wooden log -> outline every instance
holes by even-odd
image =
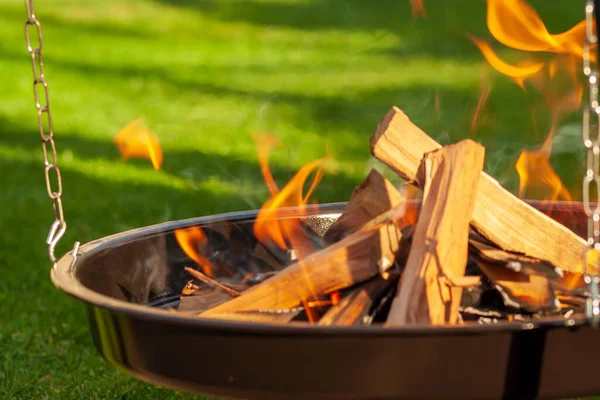
[[[327,231],[324,238],[328,243],[334,243],[344,236],[354,232],[370,220],[401,203],[405,200],[401,193],[384,177],[373,168],[363,182],[355,188],[344,211],[338,219]]]
[[[361,229],[342,240],[288,267],[269,279],[247,290],[240,296],[205,312],[203,316],[209,316],[213,314],[255,310],[263,310],[292,308],[303,302],[315,299],[319,296],[355,285],[389,269],[394,263],[396,256],[407,250],[406,242],[402,240],[402,233],[394,222],[385,222],[379,225]]]
[[[204,288],[197,289],[193,295],[186,296],[182,296],[177,310],[179,311],[191,313],[200,313],[226,301],[231,299],[230,295],[216,288],[204,287]]]
[[[392,280],[386,280],[380,277],[375,277],[359,287],[346,296],[337,304],[331,307],[321,318],[318,322],[318,325],[323,325],[327,326],[332,325],[343,326],[360,325],[364,323],[364,318],[368,317],[370,309],[378,298],[388,290],[389,290],[393,284]]]
[[[445,324],[456,324],[459,320],[459,309],[463,289],[450,284],[455,277],[464,278],[468,256],[469,226],[480,174],[483,167],[485,150],[482,146],[470,140],[465,140],[455,145],[451,145],[425,155],[421,167],[424,185],[424,200],[412,240],[411,251],[399,285],[398,293],[393,302],[387,321],[388,325],[416,324],[423,323],[438,325]]]
[[[207,276],[201,272],[188,267],[184,267],[185,271],[189,273],[193,277],[203,282],[212,287],[217,288],[226,293],[232,297],[236,297],[240,295],[240,292],[214,279]]]
[[[549,281],[546,277],[539,275],[528,275],[514,271],[498,265],[478,259],[477,263],[482,272],[492,283],[495,288],[501,295],[506,306],[530,312],[556,312],[560,309],[560,305],[553,292]]]
[[[563,271],[559,268],[554,266],[547,262],[520,254],[503,250],[485,242],[485,240],[478,235],[471,233],[469,241],[470,257],[476,261],[479,259],[488,263],[497,264],[517,272],[529,275],[542,275],[550,279],[558,279],[564,277]]]
[[[503,249],[543,260],[566,271],[581,274],[583,271],[582,256],[586,244],[583,239],[567,228],[516,197],[503,187],[493,178],[482,171],[472,217],[472,225],[481,235]],[[403,178],[421,187],[424,183],[418,180],[417,171],[424,153],[440,148],[439,144],[420,129],[398,108],[394,107],[386,115],[378,126],[371,140],[371,152],[375,157],[389,166]],[[588,268],[591,273],[598,274],[597,260],[589,259]]]

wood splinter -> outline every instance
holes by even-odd
[[[424,184],[424,199],[413,237],[410,254],[387,320],[387,325],[422,324],[455,324],[459,322],[459,309],[463,288],[449,284],[454,280],[460,281],[465,273],[468,256],[469,227],[479,179],[483,166],[485,149],[469,139],[426,154],[421,164],[421,180]]]

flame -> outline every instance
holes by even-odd
[[[280,191],[276,186],[268,165],[268,153],[274,148],[273,144],[278,142],[269,135],[254,135],[259,155],[259,162],[263,176],[271,194],[271,198],[266,201],[259,211],[254,223],[254,233],[257,239],[266,245],[273,243],[282,249],[288,249],[294,252],[296,260],[304,273],[303,260],[315,250],[303,225],[297,218],[307,214],[308,205],[314,202],[311,196],[324,175],[323,165],[330,155],[305,164]],[[305,273],[306,284],[312,297],[308,299],[304,298],[298,298],[303,303],[310,322],[314,322],[318,319],[309,305],[311,299],[317,298],[313,285],[307,274]],[[304,195],[304,187],[311,175],[315,175],[308,189]]]
[[[506,62],[499,57],[493,50],[489,43],[483,40],[477,38],[471,35],[468,35],[469,37],[481,51],[485,58],[492,67],[499,72],[513,79],[520,87],[524,88],[524,83],[525,79],[534,75],[541,71],[546,63],[540,62],[526,63],[522,65],[513,65]]]
[[[214,277],[214,267],[211,261],[201,255],[208,245],[208,240],[203,230],[199,227],[190,227],[192,228],[177,229],[173,232],[179,245],[186,254],[189,257],[201,267],[204,274],[210,277]]]
[[[549,61],[522,62],[517,65],[510,64],[498,57],[488,42],[468,35],[479,49],[489,64],[497,71],[510,78],[524,90],[526,81],[540,92],[544,99],[550,115],[550,129],[543,144],[539,149],[522,151],[515,166],[519,176],[519,196],[523,197],[530,191],[544,192],[543,199],[572,201],[572,197],[549,162],[554,134],[561,118],[567,113],[575,111],[581,104],[583,96],[583,85],[579,82],[577,72],[583,56],[583,45],[586,33],[585,19],[566,31],[556,34],[549,33],[543,21],[534,9],[524,0],[487,0],[487,25],[490,32],[497,41],[513,49],[530,52],[545,52],[554,54],[554,58]],[[476,128],[476,122],[479,117],[482,103],[485,104],[488,94],[483,91],[472,123],[472,133]],[[590,58],[593,63],[596,59],[595,52],[591,50]]]
[[[146,158],[150,160],[155,170],[159,170],[163,160],[163,153],[158,139],[155,134],[145,127],[140,118],[130,123],[120,130],[114,138],[114,142],[119,150],[124,160],[131,158]]]
[[[400,223],[400,230],[408,226],[416,224],[417,223],[420,210],[420,205],[417,201],[420,197],[421,191],[415,186],[411,185],[407,185],[405,197],[406,197],[406,207]]]
[[[283,189],[267,200],[261,208],[257,216],[254,227],[255,236],[264,243],[271,241],[281,248],[285,249],[290,247],[297,251],[301,251],[306,248],[308,239],[305,238],[305,234],[301,232],[302,228],[299,222],[292,218],[286,218],[278,219],[284,216],[280,208],[285,207],[297,207],[298,216],[306,215],[305,211],[309,198],[320,181],[323,175],[323,171],[319,166],[325,161],[325,157],[311,162],[302,167]],[[311,185],[306,195],[303,195],[303,189],[305,184],[309,177],[316,169],[316,172]],[[301,253],[298,257],[302,257]]]
[[[427,17],[427,13],[423,3],[423,0],[410,0],[410,2],[412,13],[412,20],[416,19],[420,17],[425,18]]]
[[[571,54],[579,58],[583,57],[583,45],[585,37],[585,20],[580,22],[572,28],[565,32],[557,34],[550,34],[540,17],[532,7],[523,0],[488,0],[487,19],[488,28],[493,37],[501,43],[513,49],[536,52],[546,52]],[[595,54],[590,54],[590,58],[595,62]]]
[[[519,186],[519,197],[523,198],[526,193],[526,189],[537,189],[550,192],[543,197],[547,200],[556,200],[573,201],[569,192],[565,187],[558,175],[549,163],[549,158],[551,153],[553,132],[552,131],[539,150],[523,150],[516,164],[516,168],[520,179]]]
[[[583,86],[579,81],[577,75],[577,58],[571,55],[557,57],[548,64],[547,73],[531,81],[537,87],[544,97],[547,107],[550,112],[550,120],[551,126],[548,134],[542,146],[536,150],[522,150],[516,166],[520,181],[519,186],[519,196],[524,197],[527,191],[532,189],[546,193],[542,198],[546,200],[556,200],[573,201],[572,197],[549,162],[552,149],[552,143],[558,123],[563,115],[577,110],[581,104],[583,96]],[[563,75],[565,84],[566,90],[561,87]]]
[[[281,142],[277,136],[269,133],[257,133],[252,135],[255,142],[259,163],[260,169],[268,189],[271,195],[275,195],[280,192],[269,168],[269,156],[271,151],[275,148],[281,145]]]

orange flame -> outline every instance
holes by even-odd
[[[537,52],[546,52],[571,54],[581,58],[583,54],[583,45],[585,37],[585,21],[582,21],[567,31],[559,34],[550,34],[540,17],[532,7],[523,0],[488,0],[487,21],[488,28],[496,40],[505,45],[514,49]],[[590,54],[593,61],[595,60],[595,54]]]
[[[269,153],[275,146],[280,144],[279,139],[270,134],[254,134],[254,138],[258,154],[260,168],[272,198],[265,202],[259,211],[254,226],[254,232],[257,239],[264,243],[272,242],[282,249],[290,248],[296,251],[297,257],[300,259],[312,252],[312,247],[299,221],[291,217],[306,215],[306,208],[309,203],[310,198],[322,178],[324,173],[321,166],[327,157],[315,160],[304,165],[280,191],[274,180],[268,164]],[[314,172],[313,180],[306,194],[303,194],[305,184]],[[290,215],[288,210],[281,209],[295,207],[294,211],[295,215]]]
[[[268,162],[270,153],[274,148],[279,146],[281,143],[277,136],[267,133],[257,133],[252,136],[255,142],[259,163],[260,169],[268,189],[271,195],[276,195],[279,191],[279,190],[269,168]]]
[[[537,62],[520,65],[513,65],[508,63],[503,60],[495,53],[490,45],[485,41],[469,35],[469,37],[481,51],[485,58],[492,67],[499,72],[513,79],[519,86],[523,88],[524,82],[525,79],[536,74],[542,70],[544,66],[544,62]]]
[[[549,163],[549,158],[551,153],[553,130],[539,150],[523,150],[516,164],[516,168],[520,179],[519,188],[519,195],[522,199],[526,193],[526,189],[536,189],[544,191],[549,191],[543,198],[547,200],[559,200],[572,201],[572,198],[568,190],[566,189],[558,175]]]
[[[501,43],[513,49],[531,52],[541,52],[556,53],[555,59],[548,62],[535,62],[516,66],[507,63],[499,58],[488,43],[469,35],[470,39],[476,44],[489,64],[499,72],[509,77],[523,89],[526,81],[539,91],[543,96],[550,114],[551,127],[544,144],[538,150],[523,150],[515,166],[519,176],[519,196],[524,197],[527,191],[535,190],[547,193],[542,197],[547,200],[560,200],[571,201],[572,197],[549,162],[554,134],[560,120],[564,114],[575,110],[580,106],[583,95],[583,85],[579,82],[577,72],[580,61],[583,56],[583,45],[586,33],[585,20],[563,33],[551,34],[536,11],[524,0],[487,0],[487,25],[492,36]],[[562,75],[566,76],[566,87],[560,87]],[[590,60],[595,61],[595,51],[590,51]],[[480,107],[478,106],[473,122],[479,117]],[[483,91],[480,104],[485,97]]]
[[[322,165],[330,156],[315,160],[304,165],[286,185],[280,191],[276,186],[268,165],[268,154],[277,142],[271,135],[254,135],[259,157],[259,162],[263,176],[271,194],[271,198],[265,202],[259,211],[254,224],[254,233],[257,239],[265,244],[273,243],[282,249],[290,249],[294,251],[298,262],[303,270],[303,259],[314,251],[313,245],[302,224],[297,218],[307,214],[307,207],[311,199],[311,196],[324,175]],[[304,305],[310,322],[314,322],[316,319],[310,306],[310,299],[298,298]],[[313,299],[317,298],[312,283],[305,273],[306,282]],[[303,192],[305,184],[314,172],[314,177],[305,195]]]
[[[425,18],[427,17],[427,13],[423,3],[423,0],[410,0],[410,3],[412,12],[412,16],[413,20],[418,18],[420,17]]]
[[[120,130],[114,138],[114,141],[122,156],[123,160],[131,158],[146,158],[150,160],[155,170],[159,170],[163,160],[163,153],[158,139],[155,134],[145,127],[140,119],[130,123]]]
[[[189,257],[201,267],[205,275],[210,277],[214,277],[214,268],[212,262],[201,254],[205,250],[208,245],[208,240],[203,230],[199,227],[190,227],[192,228],[179,229],[175,230],[174,233],[179,245],[186,254]]]
[[[406,197],[406,205],[405,211],[402,217],[400,225],[400,230],[407,226],[416,224],[420,213],[419,204],[417,201],[420,197],[421,191],[415,186],[411,185],[407,185],[405,197]]]
[[[325,161],[325,157],[311,162],[302,167],[281,191],[277,193],[264,203],[257,216],[254,227],[254,231],[257,238],[263,242],[273,242],[283,249],[291,247],[297,251],[301,251],[307,247],[306,239],[301,231],[301,227],[297,220],[288,218],[283,218],[284,215],[280,208],[285,207],[298,207],[297,212],[299,216],[306,214],[305,209],[309,198],[320,181],[323,175],[323,171],[319,166]],[[303,189],[305,184],[309,177],[316,169],[316,172],[311,185],[306,195],[303,195]]]
[[[552,143],[558,123],[564,114],[577,110],[581,104],[583,95],[583,86],[577,79],[577,60],[575,56],[565,55],[557,58],[549,63],[546,76],[537,76],[532,82],[537,87],[543,95],[550,113],[551,126],[547,137],[540,149],[531,151],[527,150],[522,151],[516,165],[520,181],[519,188],[519,196],[524,197],[529,188],[541,193],[546,192],[542,198],[546,200],[557,200],[572,201],[572,197],[549,162],[552,149]],[[561,78],[566,76],[564,87],[561,87]]]

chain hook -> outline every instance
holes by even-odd
[[[35,14],[33,0],[24,0],[27,14],[27,18],[25,22],[25,35],[26,47],[31,57],[31,63],[33,74],[33,86],[35,105],[37,112],[38,128],[41,136],[44,171],[47,194],[51,201],[53,210],[54,220],[50,228],[46,241],[48,248],[48,254],[51,261],[56,265],[55,247],[63,236],[67,227],[64,217],[62,202],[62,179],[59,167],[56,147],[54,139],[54,128],[51,114],[48,84],[45,77],[42,52],[43,46],[43,39],[41,25]],[[30,28],[35,27],[35,35],[30,34]],[[40,85],[44,93],[40,93]],[[32,43],[37,37],[37,43]]]
[[[57,260],[54,253],[56,245],[60,240],[66,231],[66,222],[58,220],[55,220],[51,226],[51,227],[46,240],[46,244],[48,245],[48,251],[49,257],[54,264]]]

